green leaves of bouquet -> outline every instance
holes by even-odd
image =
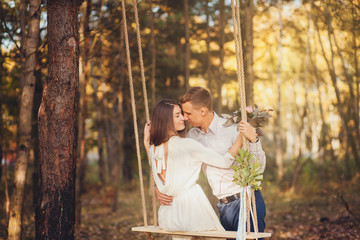
[[[249,152],[242,149],[239,149],[239,153],[240,154],[236,155],[234,163],[231,167],[234,170],[233,181],[234,182],[242,187],[246,187],[249,186],[253,189],[251,190],[256,190],[261,189],[261,186],[259,186],[259,181],[260,183],[263,179],[263,174],[264,170],[262,169],[262,165],[255,159],[253,154]]]

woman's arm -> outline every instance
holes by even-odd
[[[232,165],[233,161],[233,156],[229,153],[222,155],[209,148],[206,147],[199,142],[195,140],[187,138],[186,139],[182,139],[183,141],[179,147],[180,148],[181,148],[182,153],[188,152],[195,162],[196,161],[202,162],[215,167],[222,168],[228,168]]]
[[[146,123],[144,129],[144,145],[147,153],[148,153],[150,146],[150,133],[151,125],[150,123]]]

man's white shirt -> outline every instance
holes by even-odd
[[[205,146],[214,150],[220,154],[225,155],[233,144],[238,136],[237,125],[233,124],[232,126],[226,127],[224,125],[226,119],[219,117],[214,111],[214,117],[208,129],[204,132],[199,128],[193,128],[187,133],[187,137],[194,139]],[[203,163],[202,168],[206,176],[215,196],[219,199],[236,194],[240,192],[240,186],[232,182],[234,171],[230,168],[225,169],[213,167]],[[264,169],[266,164],[266,157],[259,140],[257,143],[250,143],[249,151],[254,154],[257,159]]]

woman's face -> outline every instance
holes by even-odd
[[[173,111],[173,118],[175,129],[176,131],[180,131],[185,129],[185,125],[184,116],[182,114],[180,107],[177,105],[175,105]]]

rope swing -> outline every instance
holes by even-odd
[[[126,13],[125,6],[125,0],[121,0],[122,7],[122,11],[124,27],[125,42],[126,50],[127,62],[129,79],[129,83],[131,99],[132,112],[133,116],[134,130],[136,144],[136,148],[138,164],[139,176],[141,192],[143,215],[144,226],[148,226],[147,221],[146,207],[144,189],[142,170],[142,167],[140,153],[140,148],[138,132],[137,117],[136,112],[136,108],[134,95],[134,91],[132,74],[131,59],[130,54],[129,43],[127,27]]]
[[[144,226],[147,226],[147,218],[144,188],[142,170],[142,166],[140,154],[140,150],[138,130],[137,120],[136,113],[136,107],[134,95],[134,91],[132,74],[131,59],[129,45],[129,41],[127,27],[127,22],[125,4],[125,0],[121,0],[122,7],[122,11],[123,19],[126,50],[127,61],[129,77],[129,82],[131,98],[131,102],[134,124],[134,129],[136,142],[137,158],[138,162],[139,174],[141,193],[143,213],[144,222]],[[141,77],[142,83],[144,100],[146,120],[148,122],[150,122],[148,102],[146,83],[144,69],[141,41],[140,29],[137,6],[137,0],[134,0],[133,4],[134,8],[136,27],[137,42],[140,62]],[[153,218],[153,222],[156,227],[157,224],[157,219],[156,202],[155,195],[153,187],[150,187],[151,191],[152,198]],[[154,186],[154,181],[152,176],[152,172],[150,170],[150,186]]]
[[[176,236],[189,236],[193,239],[218,238],[234,238],[239,236],[237,231],[213,231],[191,232],[182,232],[166,231],[157,227],[157,216],[155,195],[153,185],[154,187],[154,178],[151,176],[150,190],[152,194],[153,220],[155,226],[149,226],[148,227],[143,179],[139,139],[134,91],[129,43],[125,4],[125,0],[121,0],[123,22],[127,61],[129,78],[129,86],[130,90],[134,129],[138,166],[142,205],[144,226],[140,227],[133,227],[131,231],[135,231],[147,233],[148,239],[152,239],[151,233],[155,233],[166,234]],[[234,25],[234,35],[236,52],[237,66],[237,74],[239,86],[242,120],[247,120],[246,109],[245,87],[242,45],[240,25],[240,10],[238,0],[237,1],[236,7],[233,0],[231,1],[232,10],[232,14]],[[254,192],[249,191],[249,187],[248,186],[243,202],[248,202],[245,207],[248,214],[244,214],[243,216],[247,215],[248,229],[247,234],[241,239],[249,238],[253,239],[262,237],[270,237],[271,233],[258,233]],[[146,121],[150,122],[146,85],[143,62],[143,56],[142,52],[140,30],[137,6],[137,0],[133,1],[136,26],[137,39],[142,83],[146,117]],[[250,232],[250,212],[252,213],[255,230],[255,234]],[[243,143],[243,147],[246,151],[249,147],[249,143],[244,136]],[[241,221],[243,227],[246,223],[246,219],[242,220]],[[250,200],[246,201],[246,193]],[[152,171],[149,172],[152,176]],[[253,208],[250,207],[251,204]]]

